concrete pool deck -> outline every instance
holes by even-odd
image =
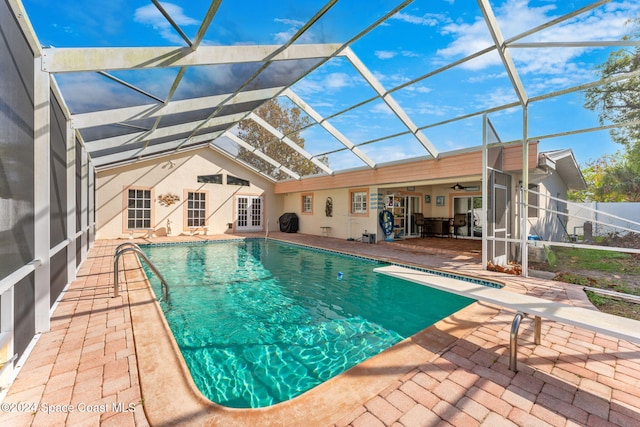
[[[123,240],[97,241],[53,313],[50,331],[41,335],[4,401],[0,425],[24,426],[97,425],[135,426],[154,425],[206,425],[298,425],[296,417],[307,425],[363,426],[474,425],[551,425],[555,426],[594,425],[640,426],[640,347],[608,336],[552,322],[543,322],[541,345],[533,346],[531,321],[525,320],[521,327],[519,373],[508,371],[508,341],[513,312],[477,303],[383,354],[376,363],[370,362],[288,403],[263,410],[233,411],[233,422],[218,417],[223,411],[203,399],[189,399],[190,381],[172,363],[157,343],[164,341],[158,330],[146,328],[163,322],[151,320],[155,305],[149,300],[134,267],[128,259],[125,273],[130,285],[113,299],[113,249]],[[407,242],[400,247],[389,244],[368,244],[300,234],[272,233],[269,237],[498,280],[512,291],[586,307],[590,305],[579,288],[540,279],[517,277],[482,271],[478,253],[413,247]],[[180,236],[180,240],[224,238],[229,236]],[[154,353],[161,356],[160,363],[149,358]],[[182,389],[169,382],[177,380]]]

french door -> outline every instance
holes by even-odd
[[[263,227],[263,198],[260,196],[236,196],[236,231],[241,232],[247,232],[262,231]]]

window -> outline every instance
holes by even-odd
[[[249,186],[250,182],[247,180],[242,179],[228,174],[227,179],[227,183],[228,185],[232,185]]]
[[[200,183],[221,184],[223,183],[222,176],[222,174],[217,174],[213,175],[208,175],[198,176],[197,178],[197,182]]]
[[[527,214],[529,218],[534,218],[538,217],[539,198],[539,194],[540,189],[539,185],[529,184],[528,201],[528,210]]]
[[[139,189],[129,189],[128,192],[127,215],[127,229],[134,229],[151,228],[151,190]]]
[[[302,213],[308,214],[312,214],[313,212],[313,194],[303,194],[302,197]]]
[[[351,214],[367,214],[367,205],[368,191],[364,190],[350,190],[351,202]]]
[[[206,225],[206,193],[202,192],[187,192],[187,227],[201,227]]]

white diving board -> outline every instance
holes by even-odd
[[[515,310],[517,313],[512,325],[510,348],[510,368],[515,371],[517,362],[517,334],[520,321],[524,315],[535,315],[535,343],[540,344],[540,318],[543,318],[593,331],[635,343],[640,343],[640,321],[621,317],[586,308],[574,306],[527,295],[520,294],[503,289],[480,285],[459,279],[450,278],[427,272],[395,265],[373,269],[377,272],[476,300]]]

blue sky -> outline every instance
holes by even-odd
[[[386,89],[394,88],[490,46],[492,41],[476,2],[468,0],[416,0],[350,46]],[[58,47],[149,46],[183,46],[184,42],[149,1],[119,0],[100,2],[30,0],[23,2],[41,44]],[[516,101],[517,97],[497,53],[494,51],[419,81],[391,94],[418,127],[426,126]],[[277,2],[224,0],[204,38],[203,44],[221,45],[282,43],[290,38],[326,2],[281,0]],[[595,66],[605,61],[610,52],[620,48],[602,47],[511,48],[510,52],[528,96],[534,97],[596,80]],[[343,57],[328,61],[291,88],[324,117],[334,114],[376,95],[354,67]],[[624,23],[640,13],[640,2],[620,0],[608,2],[585,13],[520,40],[526,42],[617,41],[629,30]],[[313,25],[297,43],[344,43],[400,2],[341,0]],[[529,137],[542,136],[598,126],[597,115],[583,108],[584,94],[574,93],[530,105],[529,113]],[[569,12],[590,5],[591,1],[499,0],[490,2],[505,40]],[[331,123],[356,144],[403,132],[407,129],[380,99],[330,119]],[[423,132],[440,152],[481,145],[481,119],[475,117],[444,125],[428,127]],[[572,148],[580,163],[618,150],[606,131],[541,140],[541,150]],[[425,149],[409,134],[360,147],[377,162],[427,155]],[[194,37],[210,3],[194,0],[161,2],[188,36]],[[193,71],[181,84],[180,93],[200,93],[204,81],[223,85],[237,77],[237,69],[221,66]],[[59,76],[61,86],[84,85],[93,100],[100,99],[111,107],[123,101],[93,73],[75,76]],[[166,69],[147,72],[120,72],[114,74],[161,96],[178,70]],[[514,108],[489,114],[502,140],[508,141],[522,138],[522,109]],[[318,125],[304,132],[307,150],[316,155],[340,147]],[[361,162],[348,152],[329,156],[333,169],[361,166]],[[82,110],[82,99],[68,99],[71,109]],[[279,74],[292,71],[281,68]]]

